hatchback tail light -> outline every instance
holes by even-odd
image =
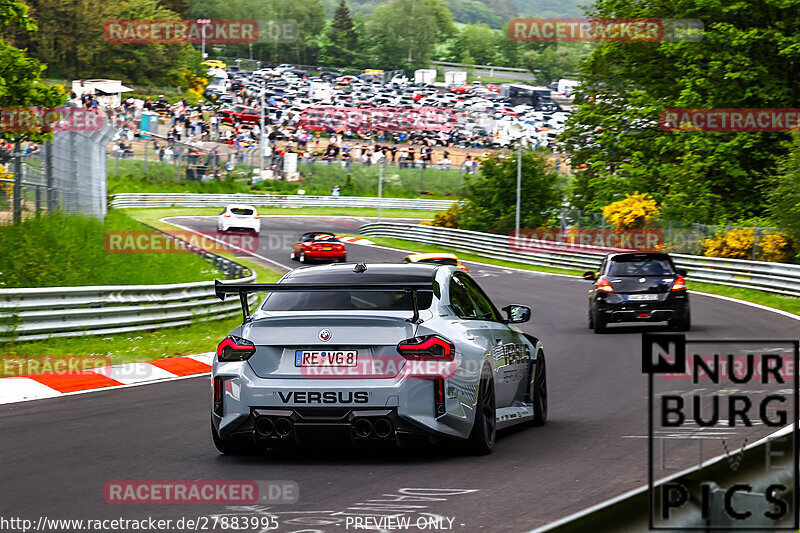
[[[437,335],[429,335],[431,336],[417,337],[400,342],[397,346],[397,352],[405,358],[410,359],[423,360],[427,359],[454,360],[455,348],[451,342]]]
[[[671,290],[671,292],[680,291],[686,291],[686,285],[685,278],[682,276],[678,276],[674,282],[673,283]]]
[[[229,336],[220,343],[217,348],[217,356],[220,362],[237,361],[244,361],[250,358],[255,352],[255,346],[251,341],[233,336]]]
[[[603,276],[597,280],[597,290],[600,292],[609,293],[613,293],[614,289],[606,278]]]

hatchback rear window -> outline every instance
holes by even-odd
[[[655,276],[674,275],[674,270],[669,260],[659,258],[630,256],[628,257],[622,257],[613,259],[610,264],[608,274],[612,276]]]
[[[254,212],[252,209],[238,208],[233,208],[232,207],[231,212],[236,215],[245,215],[249,216],[254,214]]]

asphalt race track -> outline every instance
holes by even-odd
[[[586,284],[579,279],[465,263],[499,307],[514,302],[533,306],[533,319],[522,328],[543,340],[547,357],[550,411],[547,426],[500,431],[494,454],[477,458],[447,447],[405,451],[306,450],[271,452],[255,459],[220,456],[212,445],[209,427],[210,390],[207,376],[129,388],[0,406],[0,470],[4,484],[0,496],[0,516],[67,518],[173,518],[231,514],[247,516],[268,512],[277,514],[282,531],[345,531],[345,516],[404,514],[415,518],[434,514],[454,519],[451,528],[462,531],[528,531],[647,483],[647,378],[641,371],[641,328],[612,326],[607,334],[596,335],[586,328]],[[295,480],[300,486],[299,503],[267,509],[193,505],[109,505],[104,502],[103,487],[108,480]],[[736,339],[741,338],[797,339],[798,322],[776,313],[696,294],[692,298],[694,327],[688,338]],[[289,259],[288,243],[305,231],[320,229],[353,234],[365,218],[263,217],[258,256],[289,268],[299,265]],[[381,248],[348,244],[348,261],[398,261],[405,253]],[[216,230],[214,217],[179,217],[171,222],[203,232]]]

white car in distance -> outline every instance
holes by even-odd
[[[259,216],[256,210],[253,206],[236,204],[238,205],[228,205],[219,215],[217,219],[217,231],[221,232],[230,231],[251,231],[257,234],[260,232],[261,224]]]

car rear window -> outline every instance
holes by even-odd
[[[238,208],[232,208],[231,211],[233,214],[240,215],[253,215],[254,213],[252,209]]]
[[[387,311],[413,311],[413,306],[411,294],[403,291],[338,291],[334,292],[276,292],[269,295],[262,306],[262,310],[269,311],[306,311],[329,310],[364,310]],[[428,309],[432,302],[432,291],[418,291],[418,303],[419,309]]]
[[[669,260],[663,258],[645,257],[630,256],[612,259],[609,266],[608,274],[612,276],[653,276],[674,275],[674,270]]]

